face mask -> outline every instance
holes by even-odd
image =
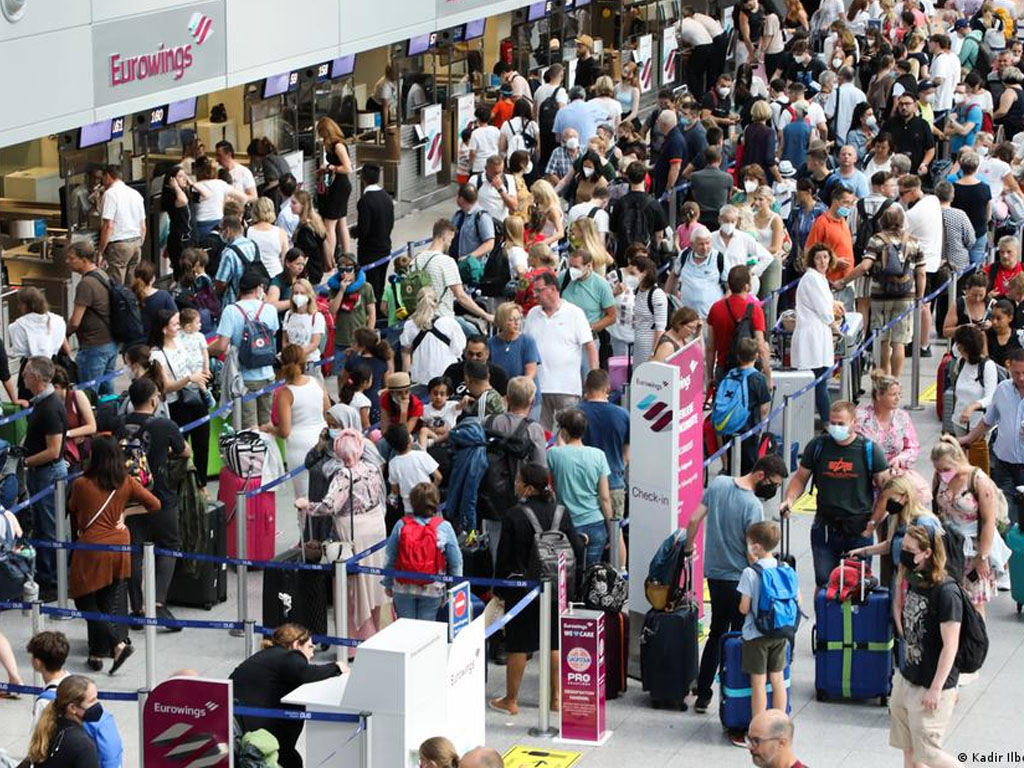
[[[329,438],[332,442],[337,439],[340,435],[342,430],[339,428],[329,428],[328,431]]]
[[[720,226],[720,232],[726,236],[730,236],[734,233],[736,224],[729,222],[727,223],[722,223]]]
[[[571,151],[577,150],[579,147],[579,139],[576,137],[571,137],[565,141],[565,148]]]
[[[690,127],[694,121],[690,118],[686,117],[682,117],[679,122],[680,122],[681,127],[686,128]]]
[[[897,516],[902,512],[905,507],[905,504],[894,499],[887,500],[886,509],[887,513],[891,515]]]
[[[867,119],[866,123],[869,129],[873,131],[878,129],[878,124],[877,120],[873,115]]]
[[[965,99],[965,95],[961,93],[954,93],[953,99],[954,103],[958,105],[963,103]]]
[[[778,490],[779,486],[773,482],[767,481],[762,481],[757,483],[754,489],[754,492],[757,497],[763,500],[770,500],[775,496]]]
[[[731,87],[719,87],[718,90],[719,95],[723,98],[728,97],[731,91]]]
[[[634,291],[638,288],[640,282],[638,277],[629,275],[626,275],[623,280],[624,284],[629,288]]]
[[[585,166],[582,168],[582,172],[585,178],[589,179],[593,176],[594,172],[594,168]]]
[[[840,58],[833,58],[832,63],[834,68],[838,69],[843,66],[844,59]]]
[[[580,280],[583,276],[584,272],[583,269],[575,267],[570,267],[569,270],[570,279],[573,281]]]
[[[801,63],[804,65],[808,65],[811,61],[812,57],[810,54],[806,54],[801,57]]]
[[[527,165],[524,170],[525,175],[529,175],[532,173],[533,169],[533,164],[531,160]]]
[[[847,206],[842,206],[837,209],[837,214],[842,218],[846,218],[850,216],[851,212],[851,208]]]
[[[935,94],[928,94],[925,98],[925,102],[930,105],[934,104],[935,98]]]
[[[297,294],[292,297],[295,305],[297,309],[304,309],[307,305],[309,301],[309,297],[304,294]]]
[[[96,702],[88,708],[84,710],[82,717],[83,722],[93,723],[99,721],[103,714],[103,708],[101,702]]]
[[[752,194],[757,190],[758,186],[757,181],[751,181],[749,180],[744,182],[744,188],[747,194]]]
[[[979,146],[974,149],[980,157],[984,157],[988,155],[988,146]]]
[[[837,442],[843,442],[848,439],[850,429],[848,425],[843,425],[829,424],[827,428],[829,435]]]
[[[915,571],[917,566],[916,559],[916,553],[913,553],[905,549],[901,549],[900,558],[900,563],[909,571]]]
[[[957,470],[946,470],[948,471],[939,472],[938,474],[941,482],[947,485],[955,478],[957,474]]]

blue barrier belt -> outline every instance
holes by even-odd
[[[362,641],[358,639],[341,637],[329,635],[311,634],[311,638],[315,644],[338,645],[349,647],[358,647]],[[254,631],[264,636],[272,636],[277,628],[257,625]]]
[[[0,691],[18,694],[32,695],[36,696],[46,691],[43,687],[13,684],[0,682]],[[124,701],[137,701],[139,697],[138,693],[125,691],[99,691],[97,697],[101,700]]]
[[[538,582],[527,580],[512,580],[476,577],[437,575],[378,568],[352,564],[348,566],[349,573],[359,573],[397,578],[413,579],[421,582],[426,580],[445,583],[461,583],[466,581],[475,586],[483,586],[530,589],[538,586]]]
[[[119,369],[119,370],[106,374],[100,376],[94,379],[74,384],[72,388],[78,390],[82,390],[91,389],[97,385],[113,380],[128,372],[128,369]]]
[[[265,484],[256,488],[250,490],[245,493],[247,499],[255,497],[265,492],[267,492],[289,480],[307,471],[307,467],[303,465],[294,469],[288,471],[282,475],[269,481]]]
[[[527,606],[531,602],[541,594],[541,589],[538,585],[530,591],[511,608],[505,614],[500,620],[486,627],[485,632],[485,638],[489,638],[494,634],[503,628],[512,620],[518,616]]]
[[[343,723],[361,723],[362,719],[359,715],[340,713],[318,712],[310,712],[300,709],[293,710],[288,709],[253,707],[236,704],[233,707],[233,714],[237,716],[287,720],[332,722]]]

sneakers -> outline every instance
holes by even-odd
[[[747,749],[746,733],[741,731],[729,731],[728,736],[729,740],[732,745],[740,748]]]
[[[920,352],[920,358],[932,358],[932,353],[930,345],[928,346],[922,346]]]
[[[174,620],[175,617],[166,606],[158,605],[156,613],[158,619],[165,619]],[[166,633],[174,633],[182,631],[182,627],[169,627],[161,626],[157,630]]]
[[[698,714],[706,714],[709,708],[709,706],[712,698],[709,697],[705,698],[698,698],[694,705],[694,711]]]

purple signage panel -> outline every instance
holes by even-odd
[[[560,624],[561,712],[561,739],[599,743],[605,738],[605,693],[604,616],[602,612],[584,610],[561,616]]]

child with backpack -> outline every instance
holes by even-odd
[[[736,349],[739,366],[729,371],[718,386],[712,405],[711,420],[719,446],[763,420],[769,411],[772,398],[766,377],[754,367],[759,350],[757,341],[751,338],[744,338],[737,341]],[[759,435],[754,435],[743,441],[740,475],[748,473],[758,457]]]
[[[800,614],[800,598],[796,571],[784,563],[779,563],[771,553],[780,542],[780,530],[777,522],[763,521],[752,524],[746,532],[748,567],[743,570],[737,590],[741,596],[739,610],[745,617],[743,628],[742,670],[751,678],[751,716],[755,717],[767,709],[767,695],[766,682],[770,682],[772,689],[772,708],[785,712],[787,708],[787,692],[784,673],[787,659],[787,647],[795,634]]]
[[[386,547],[386,570],[396,570],[428,576],[445,574],[457,577],[462,575],[463,562],[455,531],[451,524],[438,515],[440,503],[438,490],[431,482],[416,484],[409,492],[410,511],[397,522],[390,535]],[[444,598],[446,583],[406,576],[383,576],[382,583],[389,597],[393,597],[397,617],[434,621]]]

